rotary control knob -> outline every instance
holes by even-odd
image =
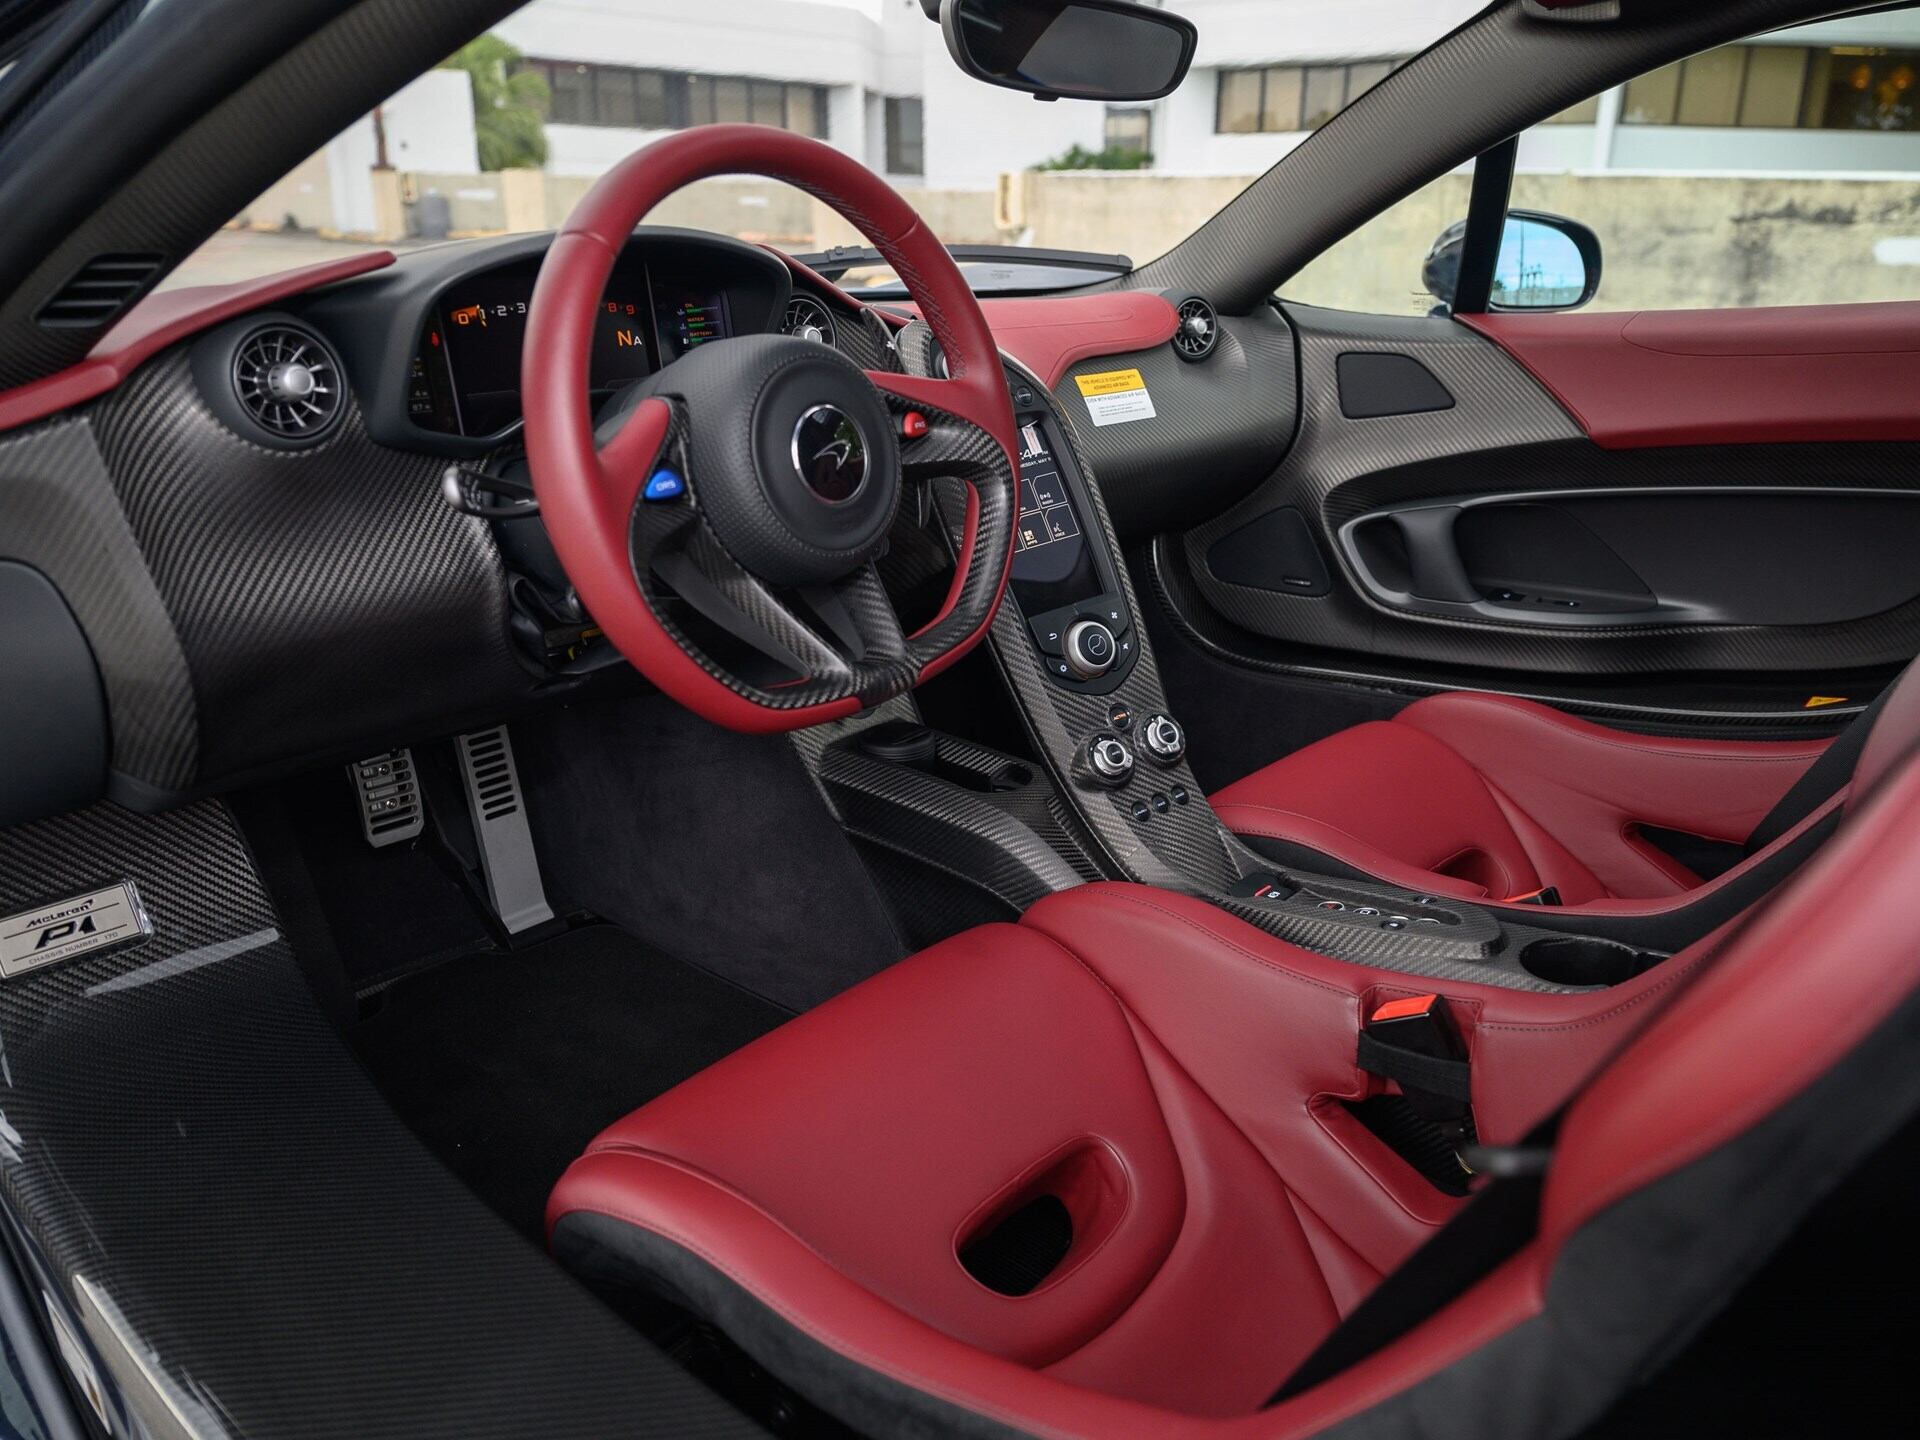
[[[1082,752],[1081,767],[1083,778],[1096,785],[1116,788],[1125,784],[1133,773],[1135,762],[1132,751],[1122,739],[1110,733],[1095,734]]]
[[[1067,664],[1079,679],[1094,679],[1107,673],[1115,663],[1118,653],[1115,637],[1107,625],[1098,620],[1080,619],[1068,628],[1062,647]]]
[[[1147,718],[1140,732],[1141,741],[1152,758],[1163,765],[1171,766],[1177,764],[1184,755],[1186,748],[1184,731],[1177,721],[1164,713],[1155,713]]]

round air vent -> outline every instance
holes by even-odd
[[[1192,296],[1182,301],[1177,308],[1178,324],[1171,342],[1182,359],[1194,362],[1204,360],[1216,347],[1218,336],[1218,319],[1212,305],[1203,298]]]
[[[344,383],[339,361],[315,333],[293,324],[272,323],[247,332],[234,348],[230,365],[231,387],[245,417],[263,433],[283,444],[310,444],[328,433],[341,416],[344,402]]]
[[[824,305],[810,296],[796,294],[789,302],[784,313],[782,329],[788,335],[832,345],[835,339],[833,318]]]

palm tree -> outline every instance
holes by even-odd
[[[546,78],[534,71],[515,69],[522,54],[509,43],[491,34],[476,38],[442,64],[444,68],[464,70],[471,78],[479,162],[483,171],[540,167],[547,157],[543,118],[551,96]]]

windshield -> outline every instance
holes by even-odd
[[[914,0],[532,0],[434,71],[418,78],[289,173],[169,278],[172,286],[230,281],[365,249],[554,228],[612,163],[667,133],[705,123],[742,121],[775,125],[827,140],[887,177],[961,256],[968,278],[985,295],[1056,289],[1092,283],[1166,252],[1346,105],[1481,7],[1482,0],[1166,0],[1200,27],[1195,67],[1175,94],[1145,105],[1043,102],[965,77]],[[857,253],[866,240],[822,203],[780,184],[742,176],[708,180],[679,193],[649,218],[772,245],[835,268],[843,285],[879,297],[899,293],[895,276]]]

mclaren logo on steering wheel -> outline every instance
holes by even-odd
[[[794,466],[801,479],[819,499],[836,504],[850,500],[863,488],[868,466],[868,443],[862,430],[853,419],[833,404],[821,404],[804,412],[794,426],[791,449]]]

